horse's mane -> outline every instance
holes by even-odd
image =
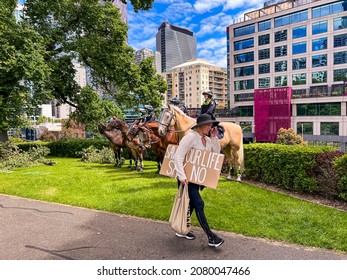
[[[192,121],[196,122],[196,119],[193,118],[185,114],[179,107],[172,105],[170,105],[171,108],[175,110],[178,114]]]

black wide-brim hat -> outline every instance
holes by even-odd
[[[202,115],[198,116],[196,125],[195,125],[191,128],[194,129],[201,126],[209,124],[213,124],[213,126],[215,126],[219,124],[219,121],[212,120],[211,116],[207,114],[200,114]]]

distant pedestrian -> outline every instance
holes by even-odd
[[[204,202],[200,195],[199,190],[204,188],[204,187],[188,181],[187,177],[184,170],[184,160],[186,155],[192,148],[209,151],[210,152],[220,153],[220,145],[216,136],[217,135],[217,131],[216,127],[212,128],[212,125],[216,126],[219,122],[212,120],[211,116],[207,114],[202,114],[197,119],[196,125],[192,127],[193,130],[184,136],[180,142],[176,152],[174,161],[178,177],[179,183],[187,183],[190,201],[190,215],[195,210],[197,218],[201,226],[208,238],[208,245],[212,247],[219,247],[224,241],[211,231],[204,212]],[[195,235],[191,232],[187,233],[189,234],[183,235],[176,232],[176,236],[188,239],[190,240],[195,239]],[[210,134],[210,138],[206,136]]]

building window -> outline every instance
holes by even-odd
[[[321,122],[320,125],[321,135],[339,135],[339,123],[337,122]]]
[[[303,10],[305,11],[302,11],[279,17],[275,18],[275,28],[291,24],[307,20],[308,18],[308,10]]]
[[[258,25],[258,32],[266,30],[271,29],[271,20],[267,20],[265,21],[259,22]]]
[[[237,116],[240,117],[252,117],[253,115],[253,106],[240,106],[238,107]]]
[[[243,63],[250,62],[254,61],[254,52],[247,52],[249,53],[237,54],[239,55],[234,55],[234,64],[238,64]]]
[[[327,81],[327,71],[320,71],[318,72],[313,72],[312,75],[312,83],[326,83]]]
[[[258,56],[259,60],[268,59],[270,58],[270,49],[263,49],[258,51]]]
[[[243,40],[234,42],[234,49],[235,51],[245,49],[254,47],[254,38],[250,38],[250,39]]]
[[[280,72],[287,71],[287,61],[279,61],[275,62],[275,72]]]
[[[338,70],[334,70],[334,82],[339,81],[347,81],[347,69],[336,69]]]
[[[302,26],[294,28],[292,30],[292,39],[298,39],[296,38],[306,37],[307,33],[306,32],[306,26]]]
[[[320,55],[312,56],[312,67],[316,67],[327,66],[327,54],[324,54]]]
[[[315,39],[317,40],[312,40],[312,51],[316,51],[320,50],[327,49],[327,38],[325,37],[326,38]]]
[[[259,64],[258,67],[258,73],[261,74],[270,73],[270,63],[266,63],[264,64]]]
[[[306,84],[306,73],[301,73],[303,74],[293,74],[292,77],[292,85],[301,85]]]
[[[234,76],[236,77],[247,76],[254,75],[254,66],[252,65],[253,66],[249,66],[234,68]]]
[[[293,59],[292,62],[292,70],[305,69],[306,69],[306,58],[296,58],[298,59]]]
[[[234,94],[234,98],[235,102],[246,101],[253,101],[254,99],[254,93],[244,93],[240,94]]]
[[[311,86],[310,89],[310,97],[323,97],[328,96],[328,86],[326,85],[322,85],[324,86]]]
[[[334,53],[334,64],[342,64],[347,63],[347,51],[342,51],[344,52],[338,52]]]
[[[241,90],[254,89],[254,80],[252,79],[248,80],[246,80],[236,81],[234,83],[235,91]]]
[[[301,53],[306,53],[306,42],[302,42],[298,43],[294,43],[292,46],[292,53],[293,55]]]
[[[287,30],[280,30],[282,31],[275,32],[275,42],[277,42],[286,41],[287,39]]]
[[[293,100],[295,98],[302,98],[306,97],[307,93],[306,95],[306,89],[292,89],[292,96]]]
[[[331,90],[332,97],[333,96],[343,96],[345,92],[345,88],[344,84],[339,84],[337,85],[332,85]]]
[[[237,28],[234,29],[234,37],[238,37],[246,35],[255,33],[255,24],[251,24],[249,25]]]
[[[327,32],[327,21],[320,21],[322,22],[313,23],[312,26],[312,35],[318,34],[321,33]]]
[[[288,46],[285,45],[281,46],[275,47],[275,57],[277,57],[286,56],[287,54],[287,47]]]
[[[300,135],[306,134],[307,135],[313,135],[313,122],[298,122],[297,125],[297,134]]]
[[[340,116],[341,114],[341,103],[312,103],[308,104],[297,104],[297,116]]]
[[[244,133],[245,132],[252,132],[252,122],[240,122],[240,125]]]
[[[278,87],[287,86],[287,76],[279,76],[275,77],[275,87]]]
[[[317,18],[345,11],[347,10],[347,8],[345,4],[345,1],[340,1],[334,3],[328,4],[313,8],[312,11],[312,18]]]
[[[262,35],[258,36],[258,44],[259,46],[263,45],[270,44],[270,34],[264,34],[266,35]]]
[[[335,35],[334,38],[334,47],[338,47],[347,46],[347,34],[342,34],[340,35]]]
[[[347,15],[346,17],[342,17],[336,18],[334,20],[334,30],[338,30],[347,28]]]
[[[258,87],[261,88],[269,88],[270,86],[270,77],[266,77],[268,78],[259,78],[259,79],[258,83],[259,81]]]

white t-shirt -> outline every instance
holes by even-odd
[[[174,165],[175,163],[175,168],[177,173],[177,177],[179,180],[183,180],[187,178],[183,167],[183,163],[186,155],[191,149],[191,148],[209,151],[209,152],[220,153],[220,144],[217,138],[214,137],[210,138],[205,135],[206,143],[206,148],[202,142],[202,137],[197,131],[192,131],[185,135],[180,142],[175,154]]]

